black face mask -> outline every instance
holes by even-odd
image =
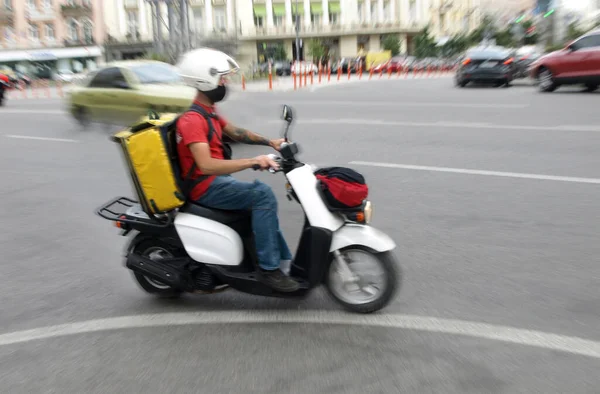
[[[207,97],[213,104],[222,101],[226,97],[227,93],[227,89],[225,85],[220,85],[215,89],[210,91],[204,92],[203,92]]]

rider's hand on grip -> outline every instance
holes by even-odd
[[[267,155],[261,155],[263,156],[259,156],[254,159],[256,163],[254,164],[252,168],[256,170],[258,169],[263,170],[267,169],[272,168],[276,170],[280,168],[279,167],[278,165],[272,158]]]

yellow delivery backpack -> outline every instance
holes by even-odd
[[[134,188],[144,211],[149,214],[163,213],[182,206],[185,201],[185,195],[181,192],[178,168],[173,167],[179,164],[172,162],[176,146],[171,146],[174,140],[170,135],[175,132],[176,122],[178,118],[177,114],[164,114],[160,116],[154,114],[141,118],[141,120],[126,130],[117,133],[111,138],[121,146],[125,162],[127,163]]]

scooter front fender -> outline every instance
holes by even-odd
[[[363,246],[380,253],[392,250],[396,247],[395,243],[388,235],[377,229],[368,225],[352,224],[346,224],[334,232],[330,250],[332,252],[353,245]]]

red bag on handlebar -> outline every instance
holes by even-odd
[[[368,196],[368,187],[363,176],[359,173],[349,168],[341,167],[329,167],[319,169],[314,173],[319,180],[322,193],[326,199],[329,206],[340,209],[349,208],[354,208],[360,206]]]

